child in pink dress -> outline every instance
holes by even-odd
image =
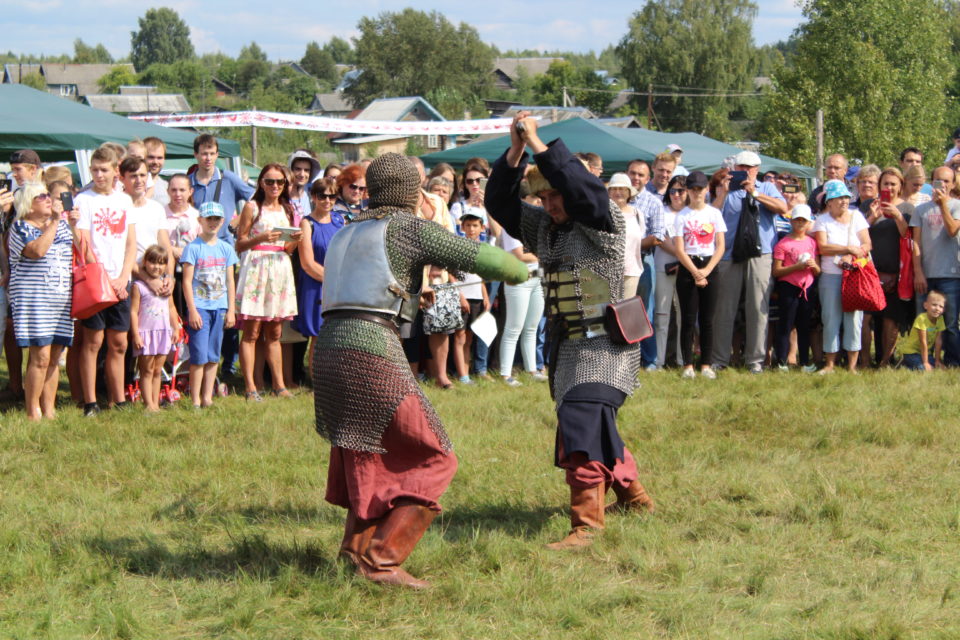
[[[140,271],[140,279],[136,280],[131,290],[131,331],[134,341],[135,353],[138,357],[141,393],[147,412],[159,411],[159,394],[161,386],[161,373],[163,365],[172,348],[173,337],[180,329],[179,318],[171,295],[159,296],[153,292],[160,289],[167,272],[166,267],[169,257],[167,250],[157,245],[152,245],[145,250]]]

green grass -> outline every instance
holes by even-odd
[[[405,566],[435,584],[428,593],[383,589],[356,577],[335,559],[344,513],[323,501],[328,445],[313,433],[312,396],[253,404],[231,397],[202,413],[179,407],[150,417],[135,409],[87,420],[68,407],[56,421],[33,425],[12,409],[0,417],[0,638],[610,638],[919,639],[960,637],[960,422],[956,417],[956,374],[890,372],[822,377],[796,373],[755,376],[727,371],[716,381],[681,381],[676,373],[651,373],[620,413],[621,432],[641,465],[642,480],[659,504],[655,517],[612,516],[602,538],[586,552],[552,553],[542,547],[568,530],[567,489],[552,462],[554,423],[546,386],[528,381],[515,390],[494,382],[447,392],[428,390],[455,443],[461,467],[443,501],[445,509]]]

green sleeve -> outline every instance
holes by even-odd
[[[501,279],[509,284],[518,284],[527,280],[529,275],[527,265],[511,254],[488,244],[481,244],[477,255],[476,262],[473,272],[485,279],[497,280]]]

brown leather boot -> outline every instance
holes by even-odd
[[[625,488],[614,482],[613,489],[618,501],[606,507],[606,513],[612,513],[642,512],[653,513],[655,510],[655,504],[653,500],[647,493],[639,480],[635,480]]]
[[[340,557],[356,566],[360,565],[360,556],[367,547],[379,521],[378,519],[364,520],[357,517],[352,509],[347,512],[344,535],[339,552]]]
[[[571,518],[572,528],[569,534],[563,540],[545,545],[552,550],[560,550],[587,547],[591,544],[595,535],[604,528],[604,501],[605,487],[602,483],[593,487],[583,489],[571,487]]]
[[[397,506],[378,522],[366,548],[361,554],[358,566],[358,572],[369,580],[383,584],[399,585],[422,590],[430,586],[428,582],[414,578],[399,566],[405,561],[421,538],[436,515],[435,511],[418,504],[402,504]]]

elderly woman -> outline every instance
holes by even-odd
[[[367,190],[365,176],[365,171],[360,164],[351,164],[343,169],[336,179],[338,198],[335,203],[332,211],[337,213],[343,217],[345,221],[350,221],[354,217],[366,209],[366,200]]]
[[[625,220],[626,228],[625,262],[624,267],[624,297],[631,297],[636,295],[640,277],[643,271],[643,259],[641,253],[641,242],[646,234],[644,219],[628,202],[637,195],[637,190],[633,187],[629,177],[624,173],[615,173],[611,178],[607,186],[610,198],[618,207]]]
[[[868,256],[871,249],[871,243],[868,224],[859,210],[849,208],[851,194],[841,180],[831,180],[826,182],[823,190],[825,209],[817,218],[813,230],[821,256],[821,275],[819,283],[823,329],[823,346],[825,365],[820,374],[833,374],[840,343],[840,328],[843,327],[843,345],[848,355],[848,369],[855,373],[861,342],[862,311],[843,312],[841,298],[842,273],[843,265]]]
[[[75,225],[80,216],[77,210],[69,212],[69,223],[53,213],[52,198],[41,183],[28,183],[15,194],[17,217],[10,230],[9,243],[11,273],[10,298],[17,347],[29,349],[28,365],[24,383],[26,413],[29,420],[55,417],[55,400],[59,377],[58,363],[62,349],[71,345],[73,337],[73,323],[71,319],[71,267],[73,242],[77,239]]]
[[[877,165],[871,164],[862,167],[855,178],[855,183],[857,194],[857,198],[850,205],[858,208],[865,217],[870,214],[870,209],[879,194],[879,181],[881,170]]]
[[[867,357],[870,352],[871,336],[875,343],[875,354],[878,366],[888,366],[895,347],[899,331],[909,331],[914,317],[912,300],[902,301],[897,292],[900,268],[900,239],[908,234],[910,218],[916,208],[902,198],[904,180],[898,167],[889,167],[881,173],[879,183],[879,196],[876,206],[871,206],[867,221],[870,225],[869,233],[873,249],[872,258],[879,274],[886,300],[884,311],[865,314],[862,335],[862,353]]]

